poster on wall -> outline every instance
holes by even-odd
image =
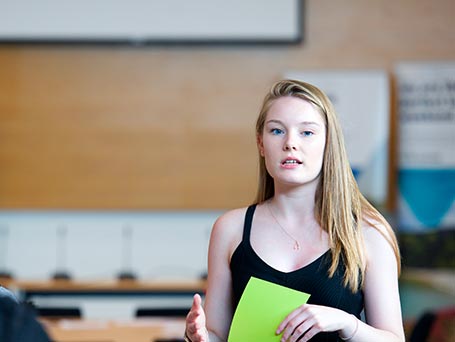
[[[331,100],[339,117],[345,137],[347,152],[354,175],[364,196],[381,210],[386,208],[388,193],[389,142],[390,102],[390,88],[388,74],[382,70],[354,70],[350,71],[338,70],[300,70],[285,73],[285,77],[304,81],[315,85],[327,94]]]
[[[404,231],[428,231],[445,228],[455,228],[455,208],[454,204],[455,188],[455,60],[454,62],[400,63],[395,67],[398,90],[399,139],[398,210],[398,227]]]

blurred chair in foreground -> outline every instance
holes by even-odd
[[[38,316],[52,319],[69,318],[82,318],[81,310],[79,308],[75,307],[36,307],[35,310]]]
[[[9,291],[0,287],[0,342],[49,342],[50,340],[44,329],[36,318],[35,311],[28,305],[23,303],[19,303]]]
[[[442,310],[425,312],[417,321],[411,333],[409,341],[412,342],[451,342],[455,341],[455,307],[450,307]]]
[[[186,317],[190,309],[189,307],[187,308],[178,307],[174,308],[170,308],[166,307],[167,308],[138,308],[136,311],[136,317]]]

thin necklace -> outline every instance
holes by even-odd
[[[293,240],[294,240],[294,244],[293,248],[295,251],[299,251],[300,249],[300,245],[297,239],[296,239],[282,226],[273,213],[271,208],[270,206],[270,202],[267,202],[266,205],[271,215],[275,221],[284,233]]]

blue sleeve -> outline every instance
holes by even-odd
[[[0,287],[0,300],[2,297],[6,297],[9,298],[13,300],[17,303],[19,302],[12,292],[5,288],[1,286]]]

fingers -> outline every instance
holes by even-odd
[[[277,329],[276,333],[278,334],[282,333],[280,341],[285,342],[297,342],[295,341],[304,342],[310,340],[312,337],[321,331],[320,326],[317,320],[311,313],[311,306],[307,305],[303,305],[289,314],[282,322]]]
[[[203,318],[205,324],[205,316],[204,311],[202,307],[202,300],[199,294],[194,294],[192,305],[190,311],[187,316],[187,323],[191,323],[196,321],[197,320],[199,316],[203,316],[200,318]]]
[[[200,342],[207,341],[207,331],[205,321],[205,315],[204,311],[202,307],[202,300],[199,294],[195,294],[193,298],[193,302],[190,311],[187,316],[186,321],[186,333],[190,339],[194,342]]]
[[[297,316],[304,310],[304,306],[302,306],[293,311],[281,322],[276,331],[276,334],[279,335],[284,330],[291,320],[295,318]]]
[[[199,294],[195,294],[193,297],[193,299],[192,310],[193,308],[195,309],[200,308],[198,307],[202,308],[202,300]]]
[[[338,331],[346,324],[346,316],[350,316],[347,313],[338,309],[315,305],[310,304],[306,304],[301,306],[289,314],[280,324],[277,329],[277,334],[282,334],[281,339],[282,342],[297,342],[295,341],[304,342],[310,340],[315,335],[323,331],[327,332]]]
[[[316,326],[314,321],[310,319],[302,322],[298,321],[291,321],[289,325],[289,329],[285,330],[282,336],[281,341],[292,342],[298,341],[303,342],[307,341],[317,333],[320,331]]]
[[[204,312],[203,311],[202,304],[202,300],[199,294],[195,294],[193,297],[192,307],[191,305],[190,311],[187,317],[190,316],[195,316],[199,315]]]

